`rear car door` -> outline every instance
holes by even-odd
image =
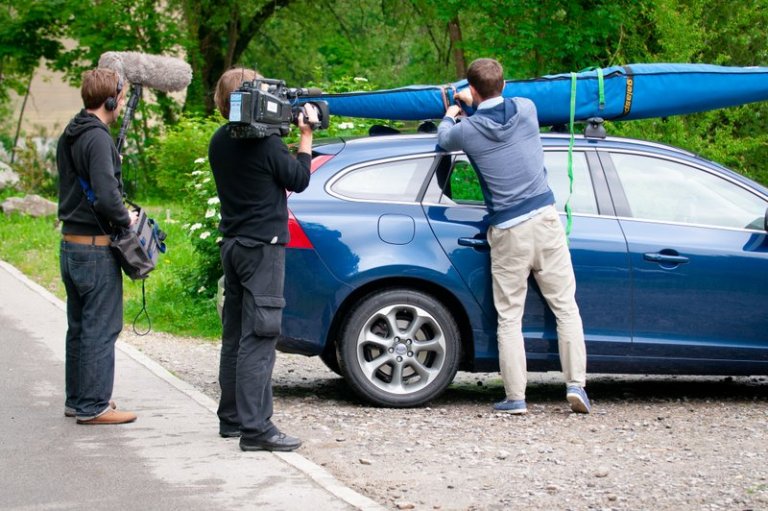
[[[582,314],[590,359],[589,371],[599,370],[601,364],[612,364],[628,352],[631,339],[629,270],[625,240],[615,217],[602,170],[594,151],[575,151],[573,157],[574,184],[571,205],[573,212],[573,228],[569,240],[577,282],[577,300]],[[464,154],[444,155],[437,167],[424,199],[424,209],[435,236],[481,306],[494,331],[485,345],[476,343],[476,359],[498,357],[495,335],[496,312],[493,304],[489,249],[486,238],[487,213],[477,175]],[[531,277],[523,321],[530,370],[557,369],[558,363],[555,319]],[[556,197],[558,209],[562,212],[569,195],[567,150],[553,149],[545,151],[545,162],[551,187]]]
[[[609,175],[618,179],[609,179],[621,225],[628,241],[633,283],[633,349],[636,356],[654,358],[656,367],[661,371],[682,372],[689,368],[699,372],[729,373],[754,371],[754,367],[768,363],[768,319],[765,302],[768,292],[768,243],[764,226],[764,217],[768,203],[764,195],[716,168],[703,163],[668,157],[615,152],[600,154]],[[720,361],[731,361],[726,367]]]

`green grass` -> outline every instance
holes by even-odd
[[[177,204],[146,204],[145,208],[167,234],[167,252],[161,256],[158,266],[145,282],[147,309],[151,319],[153,330],[180,335],[213,339],[220,337],[221,326],[215,307],[214,289],[200,294],[191,281],[190,273],[199,263],[199,259],[191,244],[189,235],[182,225],[183,207]],[[65,291],[60,277],[59,264],[59,249],[60,231],[54,217],[34,218],[13,214],[0,216],[0,258],[16,267],[26,275],[61,299],[65,299]],[[124,319],[129,326],[142,308],[142,281],[133,281],[124,277]],[[147,329],[146,317],[140,316],[136,326],[139,332]]]

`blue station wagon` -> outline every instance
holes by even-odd
[[[496,314],[492,299],[486,211],[476,173],[464,153],[442,151],[434,134],[393,134],[314,146],[312,181],[305,192],[289,196],[291,240],[286,252],[285,308],[279,350],[321,357],[327,366],[344,377],[364,399],[381,406],[418,406],[438,396],[451,382],[457,371],[497,371]],[[722,166],[682,150],[655,143],[620,138],[576,136],[572,157],[572,230],[568,239],[577,280],[577,298],[585,329],[589,372],[669,374],[768,374],[768,242],[766,236],[768,189]],[[529,371],[559,371],[555,319],[531,278],[523,322]],[[568,155],[569,135],[542,134],[548,178],[561,212],[569,196]]]

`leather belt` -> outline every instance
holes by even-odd
[[[107,235],[86,235],[64,234],[62,238],[66,242],[78,244],[98,246],[110,246],[110,237]]]

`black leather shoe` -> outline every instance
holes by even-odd
[[[241,436],[241,432],[239,426],[230,424],[220,423],[219,435],[224,438],[235,438]]]
[[[285,452],[294,450],[301,446],[301,440],[295,437],[289,436],[283,433],[278,433],[268,438],[260,440],[241,437],[239,447],[244,451],[280,451]]]

